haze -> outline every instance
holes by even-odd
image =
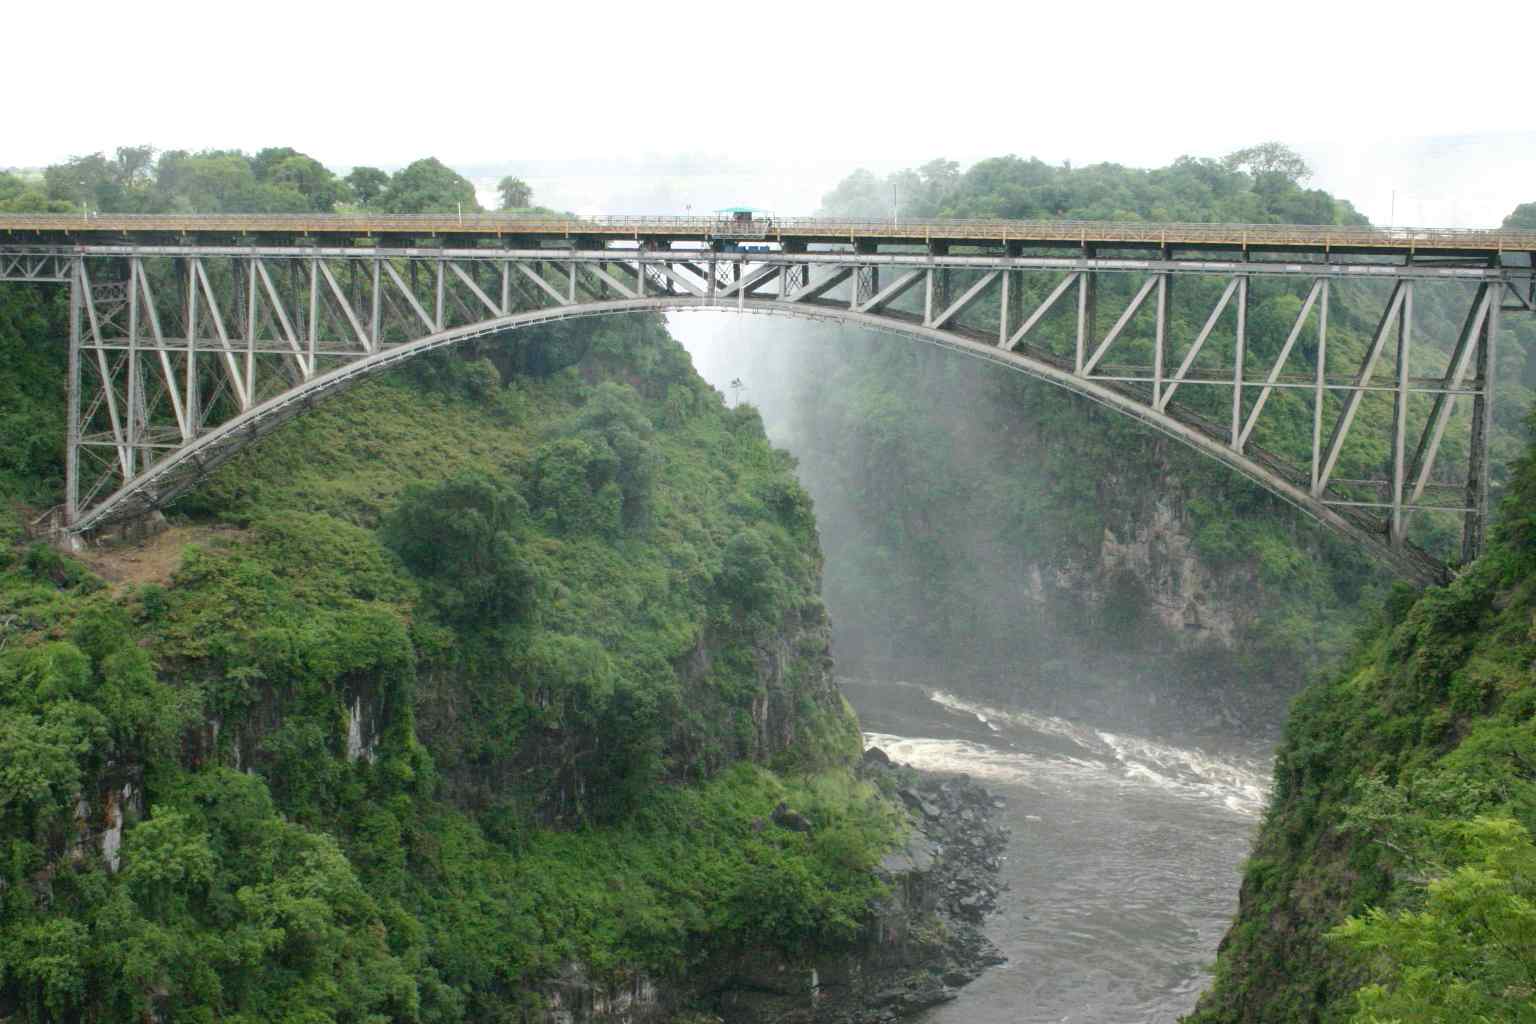
[[[397,166],[428,153],[464,170],[487,189],[506,170],[528,175],[542,203],[579,212],[681,212],[746,201],[788,214],[813,213],[822,194],[854,166],[888,170],[940,156],[965,162],[1011,152],[1057,161],[1158,166],[1182,154],[1218,155],[1265,138],[1286,141],[1313,161],[1316,185],[1351,199],[1375,221],[1443,226],[1490,226],[1525,198],[1536,175],[1536,126],[1524,105],[1499,100],[1498,82],[1524,74],[1533,15],[1527,3],[1482,4],[1476,17],[1431,18],[1399,4],[1294,3],[1280,12],[1219,3],[1119,4],[1035,6],[962,3],[932,9],[796,3],[675,15],[648,5],[593,3],[574,9],[482,3],[394,12],[380,5],[269,3],[258,8],[171,2],[144,8],[101,3],[80,5],[80,33],[61,40],[45,7],[22,7],[7,14],[10,41],[8,61],[12,83],[31,83],[31,101],[12,103],[0,166],[40,167],[76,154],[133,143],[188,149],[293,145],[331,166]]]

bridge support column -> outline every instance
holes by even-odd
[[[436,331],[442,331],[445,325],[446,301],[445,260],[440,258],[435,261],[434,298],[434,322]]]
[[[1084,247],[1084,265],[1079,274],[1078,305],[1078,318],[1075,347],[1074,372],[1082,376],[1090,339],[1096,339],[1097,273],[1087,266],[1086,261],[1094,258],[1095,253],[1092,247]]]
[[[925,294],[924,323],[929,325],[950,306],[951,272],[948,267],[930,267],[927,273]],[[930,243],[930,256],[940,256],[947,255],[948,247],[942,243]]]
[[[1023,321],[1023,292],[1021,272],[1005,269],[1001,275],[1000,316],[998,342],[999,347],[1006,347],[1012,330]]]
[[[779,281],[779,297],[784,298],[792,297],[807,285],[809,281],[809,267],[802,264],[795,264],[784,267],[778,277]],[[738,292],[738,297],[742,299],[747,291],[754,291],[758,286],[754,285]]]
[[[1391,507],[1388,528],[1389,542],[1395,547],[1401,547],[1405,540],[1406,526],[1403,504],[1406,467],[1405,456],[1410,376],[1413,306],[1413,282],[1408,280],[1405,284],[1404,302],[1398,325],[1398,341],[1396,354],[1397,370],[1394,393],[1391,477]]]
[[[855,272],[853,286],[850,293],[849,308],[856,310],[876,295],[879,290],[879,267],[867,266],[859,266]]]
[[[81,330],[83,295],[83,257],[77,256],[71,262],[69,309],[68,389],[67,398],[66,488],[64,517],[66,526],[72,527],[78,519],[80,487],[80,456],[81,374]]]
[[[1245,374],[1249,280],[1247,275],[1238,276],[1233,378],[1232,411],[1229,443],[1234,450],[1241,450],[1241,438],[1243,415],[1243,401]]]
[[[124,424],[126,441],[126,457],[125,478],[130,478],[139,470],[139,446],[146,440],[147,426],[145,410],[147,404],[140,369],[140,359],[138,341],[138,291],[134,274],[130,267],[129,278],[126,368],[126,411]],[[233,279],[238,283],[238,275]],[[146,451],[146,464],[149,455]]]
[[[1313,428],[1311,458],[1310,489],[1313,494],[1319,490],[1323,444],[1323,419],[1326,395],[1327,335],[1330,296],[1330,280],[1324,276],[1321,282],[1317,336],[1313,406]]]
[[[1164,374],[1171,278],[1171,274],[1163,273],[1157,276],[1153,364],[1153,388],[1152,392],[1154,407],[1160,406]]]
[[[1470,451],[1471,455],[1466,496],[1466,507],[1471,510],[1465,514],[1462,553],[1462,562],[1471,562],[1481,554],[1485,543],[1488,514],[1489,467],[1487,447],[1493,424],[1493,378],[1496,365],[1496,345],[1501,308],[1504,298],[1504,283],[1490,283],[1491,299],[1484,325],[1482,344],[1478,345],[1476,357],[1476,389],[1471,427]]]

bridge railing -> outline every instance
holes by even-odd
[[[1536,252],[1536,231],[1495,229],[1443,229],[1323,225],[1052,221],[929,218],[909,220],[797,217],[757,218],[748,223],[708,216],[621,215],[574,217],[489,213],[443,214],[115,214],[66,215],[62,214],[0,214],[0,234],[22,232],[214,233],[345,234],[528,234],[549,236],[692,237],[761,235],[821,238],[931,239],[1054,243],[1271,247],[1466,250],[1482,252]]]

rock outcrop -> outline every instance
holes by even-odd
[[[957,991],[1004,958],[978,927],[1004,890],[996,878],[1008,830],[992,821],[1003,801],[967,777],[920,773],[892,762],[883,751],[873,747],[865,753],[860,773],[907,807],[913,827],[904,845],[888,853],[876,868],[890,885],[888,895],[870,914],[857,941],[844,949],[797,957],[775,949],[757,948],[725,952],[680,979],[662,980],[636,974],[598,983],[579,965],[571,965],[541,992],[546,1004],[542,1024],[641,1024],[671,1020],[716,1024],[886,1024],[956,997]],[[811,824],[794,809],[781,806],[763,827],[802,828]]]

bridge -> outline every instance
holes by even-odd
[[[1416,580],[1444,579],[1447,567],[1408,541],[1414,516],[1460,517],[1463,560],[1481,551],[1489,506],[1489,456],[1501,315],[1536,310],[1536,232],[1423,230],[1265,225],[631,217],[224,215],[107,216],[0,215],[0,281],[67,285],[70,295],[67,485],[62,528],[81,535],[163,506],[231,455],[327,395],[421,353],[571,317],[700,309],[788,315],[882,330],[943,347],[1050,382],[1154,428],[1235,470]],[[1264,353],[1250,346],[1252,299],[1291,294],[1283,343]],[[1308,440],[1283,451],[1260,441],[1302,435]]]

